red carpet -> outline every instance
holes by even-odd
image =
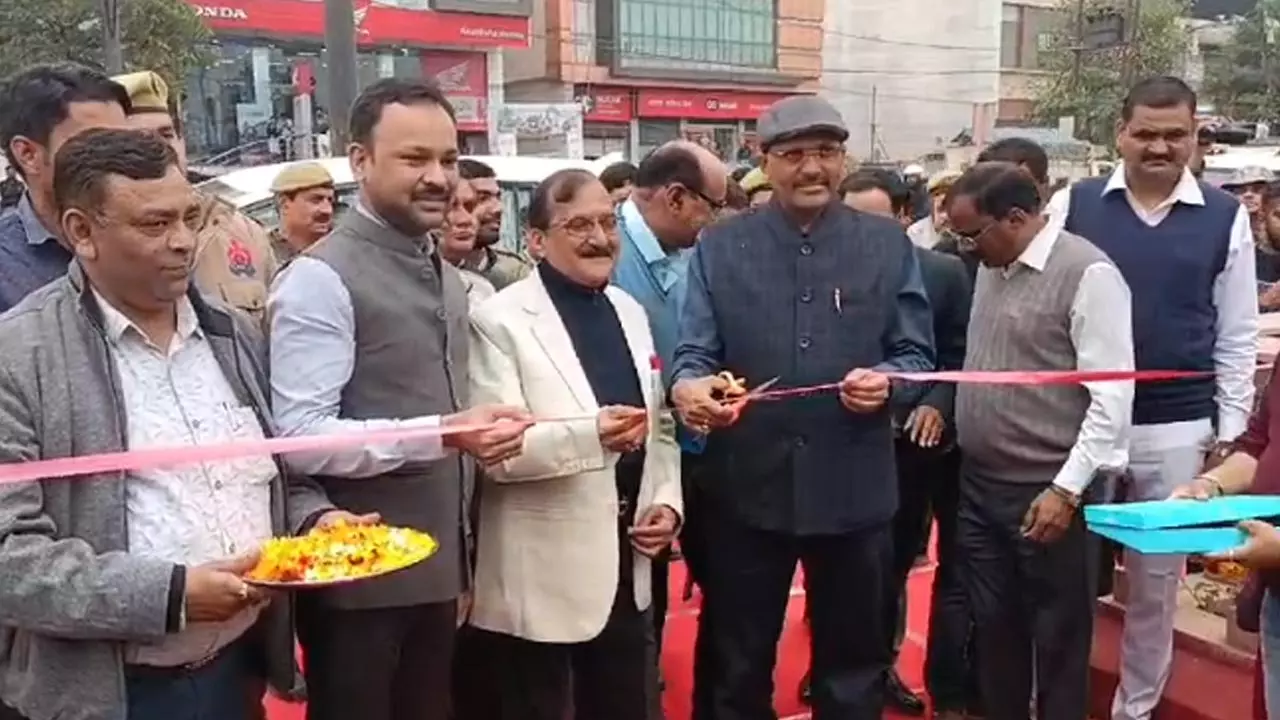
[[[689,720],[690,710],[692,656],[698,601],[683,602],[679,598],[684,582],[683,566],[678,564],[672,568],[670,585],[672,597],[664,644],[663,670],[666,683],[665,706],[668,720]],[[782,720],[808,720],[809,712],[798,700],[798,684],[808,665],[807,631],[803,619],[803,592],[797,585],[788,610],[788,617],[779,649],[779,662],[775,680],[775,706]],[[909,610],[907,637],[901,652],[899,671],[908,685],[918,690],[922,687],[923,648],[927,630],[929,595],[933,576],[932,567],[914,570],[908,588]],[[267,703],[269,720],[303,720],[302,706],[285,704],[268,697]],[[885,717],[894,719],[907,717],[890,712]]]

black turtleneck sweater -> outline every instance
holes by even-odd
[[[641,408],[646,406],[635,364],[616,310],[602,288],[588,288],[576,283],[544,261],[537,265],[540,277],[566,329],[588,382],[599,406],[622,405]],[[640,450],[622,455],[616,469],[616,481],[624,525],[629,526],[633,520],[645,459],[645,450]],[[630,552],[623,551],[623,557],[630,557]]]

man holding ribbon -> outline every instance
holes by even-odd
[[[0,650],[0,700],[30,720],[73,717],[88,720],[192,720],[203,717],[245,720],[261,702],[262,678],[269,675],[277,687],[289,688],[295,677],[289,603],[275,603],[240,579],[256,562],[256,548],[269,537],[354,517],[334,509],[316,485],[284,474],[269,455],[183,464],[180,450],[168,463],[115,472],[84,471],[82,476],[0,484]],[[102,129],[82,132],[58,149],[52,178],[59,230],[76,257],[68,275],[36,291],[0,318],[0,462],[10,463],[153,448],[261,441],[269,433],[264,341],[247,317],[207,303],[191,284],[191,263],[198,242],[186,221],[199,203],[172,149],[153,133]]]
[[[1245,428],[1253,402],[1258,329],[1254,243],[1248,212],[1232,195],[1197,181],[1187,167],[1197,145],[1196,95],[1181,79],[1155,76],[1135,84],[1124,101],[1116,141],[1123,161],[1111,176],[1083,181],[1053,197],[1050,213],[1066,230],[1086,237],[1110,256],[1132,289],[1137,369],[1202,371],[1203,377],[1138,385],[1134,399],[1128,500],[1160,500],[1200,471],[1207,448],[1222,456]],[[1150,720],[1170,675],[1173,648],[1174,615],[1184,557],[1124,553],[1127,592],[1119,687],[1112,708],[1112,720]]]
[[[681,498],[678,451],[671,424],[659,421],[664,393],[648,321],[641,305],[609,282],[619,248],[617,219],[609,194],[591,172],[565,169],[546,178],[533,193],[529,212],[530,242],[542,260],[530,276],[510,286],[472,310],[472,394],[479,401],[522,406],[544,420],[528,431],[521,456],[489,465],[480,497],[475,602],[471,622],[488,653],[489,690],[499,698],[495,720],[653,720],[650,560],[669,546],[680,524]]]
[[[773,666],[796,563],[804,564],[812,626],[812,694],[816,717],[879,720],[884,707],[882,685],[889,663],[886,617],[892,561],[891,521],[898,506],[887,371],[930,370],[933,364],[932,317],[910,241],[895,220],[859,213],[843,205],[835,190],[844,176],[847,129],[839,113],[823,99],[800,95],[774,103],[758,120],[764,167],[775,192],[770,205],[708,227],[693,251],[673,373],[673,400],[688,427],[709,433],[705,459],[713,468],[707,494],[712,525],[707,531],[711,592],[720,597],[712,630],[719,660],[713,683],[714,718],[728,720],[772,717]],[[716,398],[728,385],[718,374],[726,370],[757,384],[778,378],[776,387],[796,389],[838,382],[839,396],[818,392],[748,403],[740,414]]]
[[[1125,465],[1133,381],[1113,381],[1079,385],[958,384],[955,419],[963,461],[957,527],[960,563],[976,625],[978,673],[986,712],[994,720],[1026,719],[1035,681],[1038,720],[1079,720],[1087,716],[1087,686],[1095,598],[1093,580],[1097,549],[1078,509],[1097,471]],[[1042,217],[1038,186],[1030,174],[1010,162],[975,164],[951,189],[947,209],[953,232],[971,244],[984,265],[978,272],[966,345],[965,371],[1052,370],[1132,370],[1133,350],[1128,287],[1106,255],[1081,237],[1064,232]]]
[[[391,524],[427,531],[441,544],[432,560],[386,577],[299,598],[299,638],[305,650],[309,720],[445,719],[450,715],[452,656],[458,617],[457,600],[469,589],[468,516],[463,502],[472,481],[470,463],[450,450],[464,451],[489,464],[518,455],[530,416],[520,409],[488,406],[455,415],[467,402],[468,327],[466,290],[456,268],[442,259],[433,234],[443,226],[458,175],[457,135],[452,106],[434,83],[388,78],[365,88],[352,107],[350,157],[361,187],[355,209],[344,215],[331,235],[296,258],[279,276],[270,295],[270,336],[275,419],[283,434],[303,436],[393,427],[425,428],[460,423],[493,423],[489,430],[288,456],[290,469],[316,477],[332,498],[346,507],[380,514]]]

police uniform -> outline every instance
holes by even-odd
[[[333,188],[334,181],[331,175],[320,162],[300,162],[289,165],[280,172],[273,181],[270,189],[279,203],[283,196],[315,188]],[[271,230],[269,238],[276,260],[283,266],[287,264],[300,253],[294,246],[289,243],[281,224]],[[315,241],[302,243],[309,246]]]
[[[533,263],[520,254],[500,248],[490,247],[484,248],[480,260],[476,262],[469,259],[463,264],[463,268],[478,274],[490,282],[499,291],[527,276],[533,267]]]
[[[205,294],[221,300],[227,305],[246,312],[259,321],[264,319],[267,293],[270,282],[278,267],[267,236],[262,227],[238,211],[235,207],[215,196],[197,190],[199,217],[196,225],[197,243],[192,278],[198,288]],[[114,81],[123,86],[129,95],[133,113],[170,112],[168,86],[159,75],[150,70],[113,77]]]

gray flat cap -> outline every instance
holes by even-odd
[[[848,138],[849,132],[841,115],[829,102],[816,96],[800,95],[778,100],[763,112],[757,122],[757,131],[761,146],[765,148],[781,141],[812,134],[828,134],[838,137],[842,142]]]
[[[1276,179],[1275,174],[1261,166],[1247,166],[1238,169],[1220,186],[1225,189],[1235,188],[1258,184],[1269,183]]]

